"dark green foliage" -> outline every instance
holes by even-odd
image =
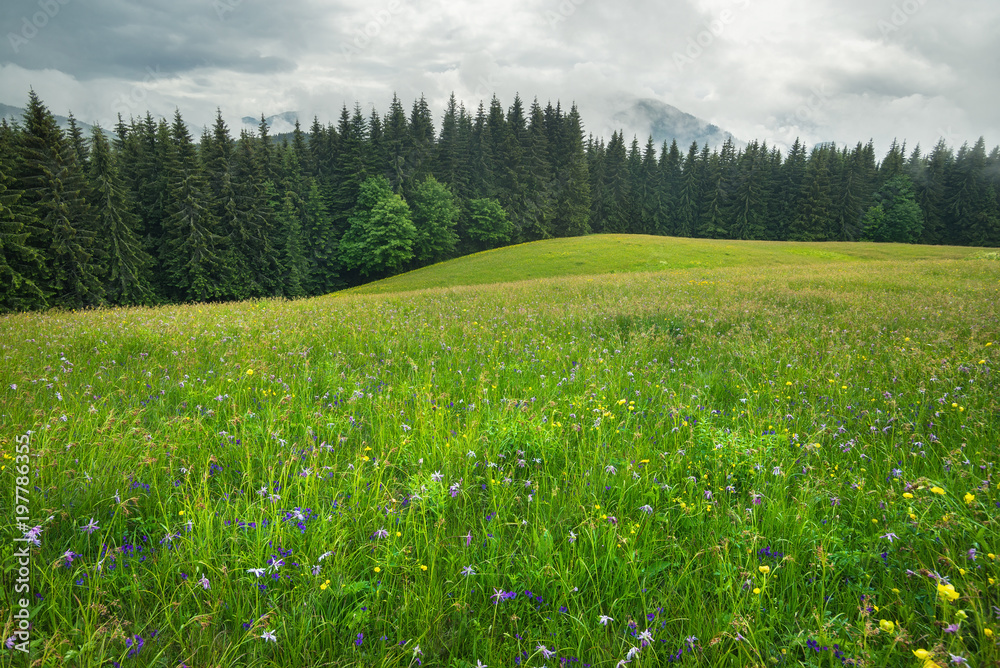
[[[780,240],[886,241],[1000,246],[1000,147],[988,153],[983,139],[954,151],[941,140],[928,154],[895,141],[879,163],[872,142],[851,148],[822,143],[809,150],[797,139],[788,154],[755,140],[739,149],[731,139],[718,148],[694,143],[683,153],[675,142],[629,141],[618,130],[607,140],[585,135],[577,107],[566,113],[558,102],[542,107],[536,98],[527,110],[517,95],[507,110],[495,96],[471,114],[451,95],[437,136],[427,100],[415,99],[408,114],[395,96],[386,114],[343,106],[337,125],[313,121],[306,133],[299,124],[280,142],[273,141],[263,116],[256,134],[245,131],[234,141],[220,113],[195,144],[177,111],[172,124],[152,116],[117,120],[113,135],[86,137],[71,114],[66,134],[32,92],[23,124],[0,123],[0,311],[39,308],[321,295],[344,286],[466,253],[518,242],[599,232]]]
[[[231,269],[224,264],[225,240],[219,233],[219,222],[213,211],[213,203],[208,182],[198,160],[195,148],[179,111],[176,111],[171,130],[172,143],[168,155],[167,171],[170,198],[164,223],[164,243],[160,260],[165,273],[168,298],[179,301],[209,301],[223,298]]]
[[[37,220],[20,204],[21,192],[8,189],[13,180],[4,173],[5,165],[0,161],[0,312],[21,311],[44,307],[46,303],[45,294],[36,283],[41,275],[42,261],[41,254],[27,243],[31,228],[37,228]]]
[[[440,261],[451,257],[455,250],[458,239],[455,229],[461,211],[448,187],[440,183],[432,176],[428,175],[415,189],[410,199],[410,204],[415,232],[413,243],[414,260],[421,265]]]
[[[341,262],[345,268],[356,271],[362,276],[373,276],[390,274],[400,269],[413,258],[413,246],[416,230],[412,222],[409,207],[401,197],[393,192],[388,180],[383,176],[369,178],[361,184],[356,205],[348,219],[348,228],[340,242]]]
[[[499,247],[509,242],[513,233],[513,226],[505,210],[496,200],[488,198],[480,198],[469,201],[469,219],[466,225],[466,232],[479,249],[487,249]]]
[[[879,242],[914,243],[921,237],[923,222],[923,215],[916,201],[912,183],[906,175],[899,173],[887,181],[875,195],[875,205],[868,210],[862,222],[863,237],[867,240]]]
[[[139,218],[135,215],[130,195],[119,174],[117,162],[108,141],[100,127],[95,125],[92,132],[89,174],[94,210],[100,235],[107,254],[105,286],[107,299],[111,304],[120,305],[154,304],[156,300],[150,280],[152,259],[144,249],[138,235]]]
[[[103,304],[102,267],[94,218],[86,198],[87,184],[73,148],[65,139],[53,116],[32,90],[25,114],[23,128],[19,134],[19,153],[15,179],[22,193],[22,201],[38,218],[38,233],[29,236],[28,244],[43,257],[43,272],[35,283],[47,296],[49,305],[73,308]]]

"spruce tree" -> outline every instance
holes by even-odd
[[[111,149],[109,141],[99,126],[95,125],[92,130],[89,175],[98,227],[108,253],[106,263],[108,271],[104,281],[107,300],[114,305],[148,305],[156,302],[150,279],[152,259],[144,250],[139,234],[139,220],[134,211],[130,194],[119,174],[117,160]]]
[[[168,185],[170,196],[164,223],[165,245],[160,260],[166,276],[168,298],[177,301],[208,301],[223,298],[226,282],[224,257],[225,241],[218,231],[219,222],[212,210],[213,204],[207,180],[199,162],[195,148],[179,110],[176,110],[171,128],[171,145],[167,160]]]
[[[23,194],[22,201],[35,212],[39,221],[39,234],[29,236],[29,241],[43,258],[45,272],[37,286],[50,297],[48,304],[68,309],[103,304],[103,289],[100,282],[100,251],[92,213],[85,199],[86,181],[73,149],[67,142],[54,117],[32,90],[22,129],[18,136],[20,152],[16,181]]]
[[[562,156],[556,177],[556,198],[553,225],[555,234],[560,237],[579,236],[588,234],[590,230],[589,222],[591,205],[590,182],[587,157],[584,151],[583,134],[579,113],[574,104],[569,114],[562,123],[562,132],[552,132],[562,146],[560,152]]]
[[[46,296],[37,283],[42,272],[42,255],[27,242],[32,231],[37,231],[37,219],[20,204],[21,192],[9,188],[14,180],[5,173],[12,166],[8,161],[9,155],[4,150],[0,155],[0,312],[23,311],[46,307]]]

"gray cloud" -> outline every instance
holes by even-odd
[[[22,104],[31,85],[56,112],[74,111],[81,119],[106,122],[119,112],[169,115],[177,106],[193,124],[209,123],[217,106],[235,127],[242,116],[296,109],[335,122],[342,104],[385,110],[394,91],[406,103],[424,93],[438,117],[452,90],[471,110],[495,93],[506,106],[518,92],[527,105],[533,98],[579,104],[588,131],[610,135],[637,100],[657,99],[721,127],[744,139],[759,138],[785,147],[799,135],[808,143],[830,140],[847,143],[874,138],[882,151],[897,136],[928,145],[944,134],[953,142],[985,135],[988,142],[1000,142],[1000,123],[994,111],[1000,98],[1000,52],[994,38],[1000,31],[1000,6],[993,0],[814,0],[712,0],[611,2],[607,0],[512,0],[498,4],[465,0],[293,0],[277,3],[255,0],[13,0],[0,8],[0,23],[8,37],[0,47],[0,102]],[[44,5],[59,8],[28,39],[20,33]],[[643,139],[648,127],[623,128]]]

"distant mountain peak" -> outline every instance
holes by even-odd
[[[295,123],[299,118],[300,111],[286,111],[280,113],[265,117],[268,128],[270,134],[281,134],[293,131]],[[255,130],[259,127],[260,117],[244,116],[241,120],[247,130]]]
[[[698,118],[662,101],[650,98],[640,98],[634,100],[630,106],[614,114],[613,120],[622,126],[623,130],[643,139],[651,135],[657,145],[675,140],[682,151],[695,141],[701,146],[707,144],[711,147],[719,147],[728,139],[738,146],[743,146],[744,142],[737,139],[730,133],[713,124]]]

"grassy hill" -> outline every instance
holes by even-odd
[[[349,291],[355,293],[383,293],[462,285],[474,285],[566,276],[663,271],[667,270],[751,266],[804,265],[855,261],[964,259],[984,256],[984,249],[960,247],[838,242],[812,243],[714,240],[638,235],[593,235],[582,237],[555,239],[517,245],[473,254],[360,286]]]
[[[999,665],[1000,547],[1000,394],[1000,264],[984,250],[877,245],[759,243],[602,236],[528,244],[463,258],[368,286],[387,295],[338,293],[312,299],[28,313],[0,317],[0,508],[0,527],[10,546],[0,559],[32,592],[0,602],[7,620],[28,609],[30,630],[7,622],[0,637],[15,648],[1,666],[417,666],[450,668],[552,666],[833,667]],[[389,292],[424,287],[528,278],[552,278],[448,289]]]

